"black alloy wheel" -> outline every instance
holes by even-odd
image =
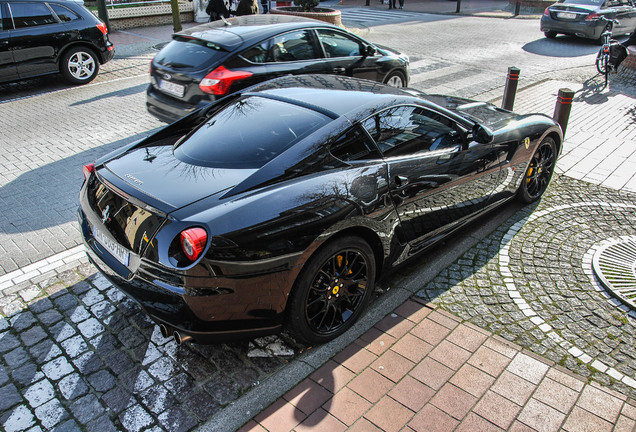
[[[540,198],[547,188],[554,172],[557,157],[556,150],[556,145],[553,138],[547,136],[539,145],[530,161],[518,192],[518,196],[523,202],[530,203]]]
[[[373,252],[367,243],[357,237],[344,237],[328,244],[313,256],[302,271],[296,283],[290,300],[288,324],[291,331],[297,339],[308,344],[324,343],[344,333],[358,319],[372,295],[375,281],[375,262]]]

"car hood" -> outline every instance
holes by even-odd
[[[229,189],[251,176],[258,169],[231,169],[196,166],[180,161],[174,157],[171,145],[134,148],[106,162],[103,167],[109,172],[100,173],[113,183],[113,175],[118,180],[114,183],[122,189],[136,195],[131,189],[146,195],[149,199],[140,198],[167,213],[190,204],[207,197]]]

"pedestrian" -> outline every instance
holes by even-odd
[[[269,10],[269,0],[261,0],[261,6],[262,12],[263,14],[267,14]]]
[[[236,9],[233,15],[240,16],[245,15],[258,14],[258,7],[257,0],[240,0]]]
[[[206,8],[206,13],[210,15],[209,22],[219,20],[222,18],[229,18],[230,16],[228,5],[225,0],[209,0],[208,4]]]

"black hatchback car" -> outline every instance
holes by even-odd
[[[114,58],[114,46],[110,41],[106,25],[82,5],[76,2],[64,0],[39,1],[17,0],[0,0],[0,82],[8,82],[60,72],[71,84],[85,84],[96,78],[100,65]]]
[[[404,87],[409,83],[408,56],[370,43],[343,29],[320,21],[285,15],[251,15],[208,23],[174,34],[173,39],[155,57],[151,64],[151,82],[147,91],[147,109],[152,115],[166,122],[172,122],[225,95],[269,79],[285,75],[314,74],[332,74],[362,78],[387,84],[396,87]]]
[[[601,34],[609,25],[615,35],[630,33],[636,30],[636,3],[632,0],[560,0],[559,2],[545,9],[541,21],[540,28],[547,38],[553,38],[560,34],[572,35],[600,41]],[[607,23],[598,18],[604,17],[610,20],[618,20],[618,24]]]

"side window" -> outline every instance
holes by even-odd
[[[354,39],[349,36],[334,30],[326,29],[317,29],[319,39],[325,51],[326,58],[350,57],[353,56],[360,56],[363,48],[360,42]]]
[[[368,118],[363,125],[374,139],[384,155],[390,157],[411,155],[427,151],[431,151],[453,147],[462,142],[462,135],[453,121],[437,113],[416,106],[397,106],[380,112]]]
[[[81,18],[77,14],[64,6],[58,4],[50,3],[49,5],[53,10],[60,20],[64,22],[72,21]]]
[[[271,62],[282,62],[306,60],[317,59],[311,35],[308,31],[294,31],[281,35],[277,36],[271,39],[271,44],[266,61]]]
[[[13,18],[14,24],[16,29],[51,24],[58,22],[51,11],[45,3],[22,3],[17,2],[8,4]]]
[[[358,126],[349,130],[337,139],[329,148],[330,153],[337,158],[343,161],[355,161],[373,159],[377,159],[381,157],[378,153],[374,143],[369,140],[368,135],[363,132]]]
[[[269,40],[249,48],[241,54],[245,59],[251,62],[256,63],[265,63],[267,60],[268,48]]]

